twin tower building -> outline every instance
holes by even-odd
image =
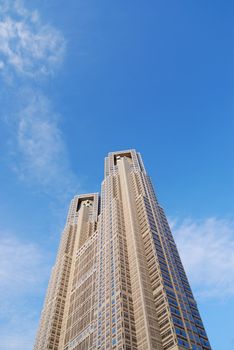
[[[165,215],[156,198],[153,187],[144,167],[140,154],[133,150],[109,153],[105,161],[105,174],[100,197],[98,193],[93,193],[75,196],[71,203],[55,264],[53,268],[37,334],[34,350],[104,350],[108,349],[123,350],[207,350],[211,349],[202,321]]]

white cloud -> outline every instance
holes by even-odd
[[[54,112],[50,102],[45,96],[37,91],[28,90],[22,94],[21,99],[25,101],[25,106],[17,113],[17,117],[14,121],[15,127],[15,141],[14,145],[17,149],[17,159],[14,164],[14,168],[20,177],[29,184],[40,185],[47,192],[52,192],[60,196],[67,194],[71,195],[77,187],[77,181],[70,168],[66,147],[63,135],[59,126],[59,116]]]
[[[1,299],[0,314],[0,350],[28,350],[32,349],[36,329],[38,320],[39,306],[37,302],[37,298],[42,299],[49,274],[49,256],[36,245],[31,243],[24,242],[12,235],[3,235],[0,239],[0,295]]]
[[[230,297],[234,297],[234,222],[230,220],[214,218],[211,217],[200,221],[197,220],[187,219],[180,223],[175,221],[171,223],[173,233],[186,270],[187,272],[196,296],[203,298],[214,298],[224,300]]]
[[[31,320],[27,321],[24,317],[23,322],[26,326],[22,326],[22,319],[19,317],[17,321],[20,326],[16,326],[16,323],[14,328],[12,328],[12,326],[7,325],[8,333],[9,334],[5,334],[4,330],[6,327],[5,325],[2,332],[0,330],[1,338],[0,350],[32,350],[33,345],[33,341],[35,334],[34,329],[34,325]]]
[[[52,26],[43,23],[37,10],[29,10],[22,1],[14,0],[0,0],[0,74],[5,80],[4,92],[6,99],[4,107],[5,111],[1,115],[9,130],[11,146],[10,152],[13,157],[14,169],[20,177],[34,189],[52,194],[56,199],[56,213],[59,207],[57,199],[70,196],[76,187],[77,183],[69,164],[65,141],[59,122],[59,116],[53,109],[52,104],[42,91],[43,87],[40,78],[53,74],[63,60],[65,52],[65,40],[61,32]],[[41,305],[38,305],[38,299],[42,300],[48,277],[50,264],[48,255],[35,244],[24,242],[11,235],[4,235],[0,240],[0,295],[1,299],[0,308],[0,350],[32,350]],[[36,89],[31,86],[37,85]]]
[[[39,185],[44,190],[60,197],[73,195],[77,185],[77,181],[70,168],[64,137],[60,127],[57,113],[53,110],[51,102],[41,91],[40,80],[37,79],[37,89],[30,86],[36,78],[44,77],[53,72],[63,60],[65,49],[65,40],[61,32],[50,25],[42,23],[38,10],[30,10],[25,6],[23,1],[17,0],[0,0],[1,9],[0,14],[0,69],[7,83],[6,88],[12,96],[10,103],[14,100],[15,113],[8,113],[12,108],[11,104],[7,108],[7,124],[12,135],[11,144],[11,153],[14,157],[13,166],[20,178],[24,180],[31,185]]]
[[[8,294],[15,293],[19,294],[36,289],[38,281],[38,278],[41,278],[42,274],[45,274],[43,263],[45,259],[42,253],[37,246],[31,243],[24,243],[18,240],[13,236],[5,236],[0,239],[0,282],[1,280],[0,288],[0,294],[2,295],[8,290]]]
[[[65,40],[62,34],[57,29],[50,25],[42,23],[38,10],[30,10],[25,7],[22,1],[2,1],[0,3],[1,7],[0,16],[0,69],[8,79],[13,71],[21,75],[33,78],[53,73],[54,69],[62,62],[65,52]]]

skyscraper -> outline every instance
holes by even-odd
[[[109,153],[105,161],[105,175],[100,196],[96,193],[75,196],[71,203],[67,220],[61,241],[55,265],[53,269],[42,313],[34,350],[92,350],[96,349],[137,350],[181,350],[185,349],[200,350],[211,349],[200,315],[179,256],[176,246],[163,210],[156,198],[152,184],[145,170],[140,154],[133,150]]]

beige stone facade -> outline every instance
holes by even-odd
[[[199,350],[210,350],[211,348],[173,238],[163,210],[158,203],[150,179],[146,173],[140,154],[133,150],[109,153],[105,161],[105,177],[102,184],[101,199],[97,193],[76,196],[72,201],[55,265],[53,269],[36,339],[34,350],[92,350],[96,349],[135,350],[180,350],[184,349]]]

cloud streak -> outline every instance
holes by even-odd
[[[24,77],[34,78],[53,73],[55,69],[62,63],[65,52],[65,40],[62,34],[52,26],[42,23],[38,10],[30,11],[25,7],[21,1],[1,1],[0,30],[0,70],[5,76],[9,78],[9,74],[16,73]]]
[[[14,99],[14,113],[10,104],[7,108],[7,122],[11,135],[11,143],[10,152],[13,157],[13,167],[20,179],[31,186],[38,187],[48,194],[49,193],[58,198],[64,199],[64,196],[70,197],[78,187],[78,182],[70,167],[68,154],[62,131],[59,124],[59,116],[54,109],[51,101],[43,92],[47,77],[53,75],[64,60],[66,49],[65,39],[61,32],[51,25],[42,22],[39,11],[28,9],[21,0],[12,1],[0,1],[1,6],[0,25],[0,71],[5,82],[6,89],[12,96],[10,103]]]
[[[24,294],[25,292],[30,293],[33,289],[34,293],[38,288],[38,280],[44,280],[47,275],[46,271],[48,272],[45,264],[46,258],[38,246],[32,243],[23,242],[12,235],[1,234],[0,243],[0,294],[3,298],[7,290],[9,296],[10,295],[14,296]]]
[[[13,235],[1,233],[0,244],[0,295],[1,299],[0,314],[0,350],[31,350],[34,339],[35,331],[37,324],[37,312],[33,311],[38,307],[36,302],[37,298],[42,298],[49,273],[49,269],[48,265],[50,265],[48,253],[46,253],[40,248],[37,245],[20,240]]]
[[[56,203],[56,214],[64,201],[72,195],[77,188],[78,181],[71,168],[64,136],[60,124],[60,116],[54,109],[52,101],[43,92],[48,78],[53,77],[58,69],[62,65],[66,52],[66,42],[62,33],[53,26],[43,22],[37,9],[33,10],[25,6],[23,1],[15,0],[0,0],[0,77],[4,84],[1,92],[6,98],[1,97],[2,120],[8,128],[10,139],[9,153],[11,156],[9,161],[20,179],[34,190],[49,194]],[[37,301],[42,299],[49,275],[50,259],[45,251],[36,244],[23,241],[15,236],[0,232],[0,295],[1,299],[0,312],[0,350],[31,350],[34,340],[36,328],[38,324],[38,310],[42,308]],[[20,238],[20,232],[16,235]]]
[[[18,147],[19,160],[15,168],[20,177],[28,183],[39,184],[48,192],[52,191],[56,195],[63,196],[64,192],[71,193],[71,187],[77,188],[77,181],[70,168],[67,151],[62,132],[59,126],[59,116],[54,111],[50,101],[42,94],[37,91],[26,91],[23,98],[30,102],[18,113],[17,120],[18,125],[16,138]]]
[[[234,221],[212,217],[202,220],[198,220],[186,219],[179,224],[176,220],[171,223],[173,233],[186,270],[196,295],[200,298],[211,298],[218,299],[223,301],[227,298],[234,298],[234,238],[233,234],[234,230]]]

